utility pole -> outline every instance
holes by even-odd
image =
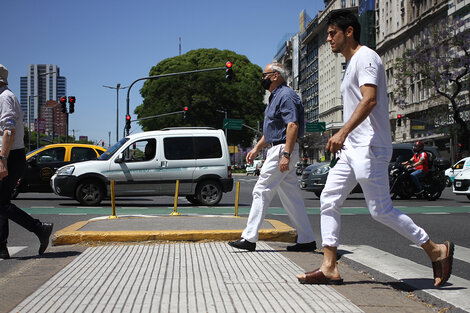
[[[111,89],[115,89],[117,92],[117,97],[116,116],[116,142],[120,141],[119,140],[119,89],[124,89],[128,88],[128,86],[124,87],[121,87],[121,84],[119,83],[115,86],[117,87],[107,86],[103,85],[103,87]]]

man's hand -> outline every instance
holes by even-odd
[[[330,138],[326,146],[326,151],[330,151],[333,154],[342,149],[346,138],[347,137],[342,135],[341,131],[340,131]]]
[[[246,160],[248,164],[253,164],[254,159],[255,159],[259,152],[256,147],[254,148],[250,151],[247,153]]]
[[[284,156],[282,156],[279,163],[279,168],[281,172],[282,173],[289,170],[289,165],[290,159]]]

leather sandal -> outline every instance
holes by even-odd
[[[433,272],[434,279],[435,278],[440,278],[441,280],[439,284],[436,286],[440,286],[447,282],[451,275],[452,269],[454,249],[454,244],[451,242],[447,241],[443,243],[446,246],[447,250],[446,257],[443,259],[438,261],[432,262]]]
[[[305,278],[298,278],[299,282],[302,284],[312,284],[331,285],[342,285],[343,283],[343,279],[330,279],[325,276],[320,269],[321,268],[319,268],[315,270],[310,272],[305,273]]]

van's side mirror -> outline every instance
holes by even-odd
[[[123,153],[120,153],[118,157],[116,158],[115,163],[123,163],[124,161],[124,157]]]

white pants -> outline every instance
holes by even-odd
[[[261,173],[253,190],[253,200],[246,227],[242,234],[242,238],[251,242],[258,242],[258,232],[265,217],[269,205],[276,192],[278,192],[281,202],[296,230],[298,234],[297,243],[306,243],[314,241],[314,236],[306,211],[305,206],[301,192],[297,182],[297,177],[295,171],[295,165],[298,158],[298,144],[295,145],[289,164],[289,171],[282,173],[279,168],[279,164],[285,145],[279,144],[268,150],[267,157],[261,169]]]
[[[393,207],[389,190],[388,166],[391,155],[391,149],[367,146],[353,148],[348,146],[341,150],[340,160],[329,172],[326,184],[320,198],[321,210],[321,222],[322,246],[338,247],[339,243],[340,223],[340,209],[345,199],[358,182],[361,186],[368,208],[373,218],[396,231],[417,245],[420,246],[430,238],[425,231],[419,227],[405,214]]]

